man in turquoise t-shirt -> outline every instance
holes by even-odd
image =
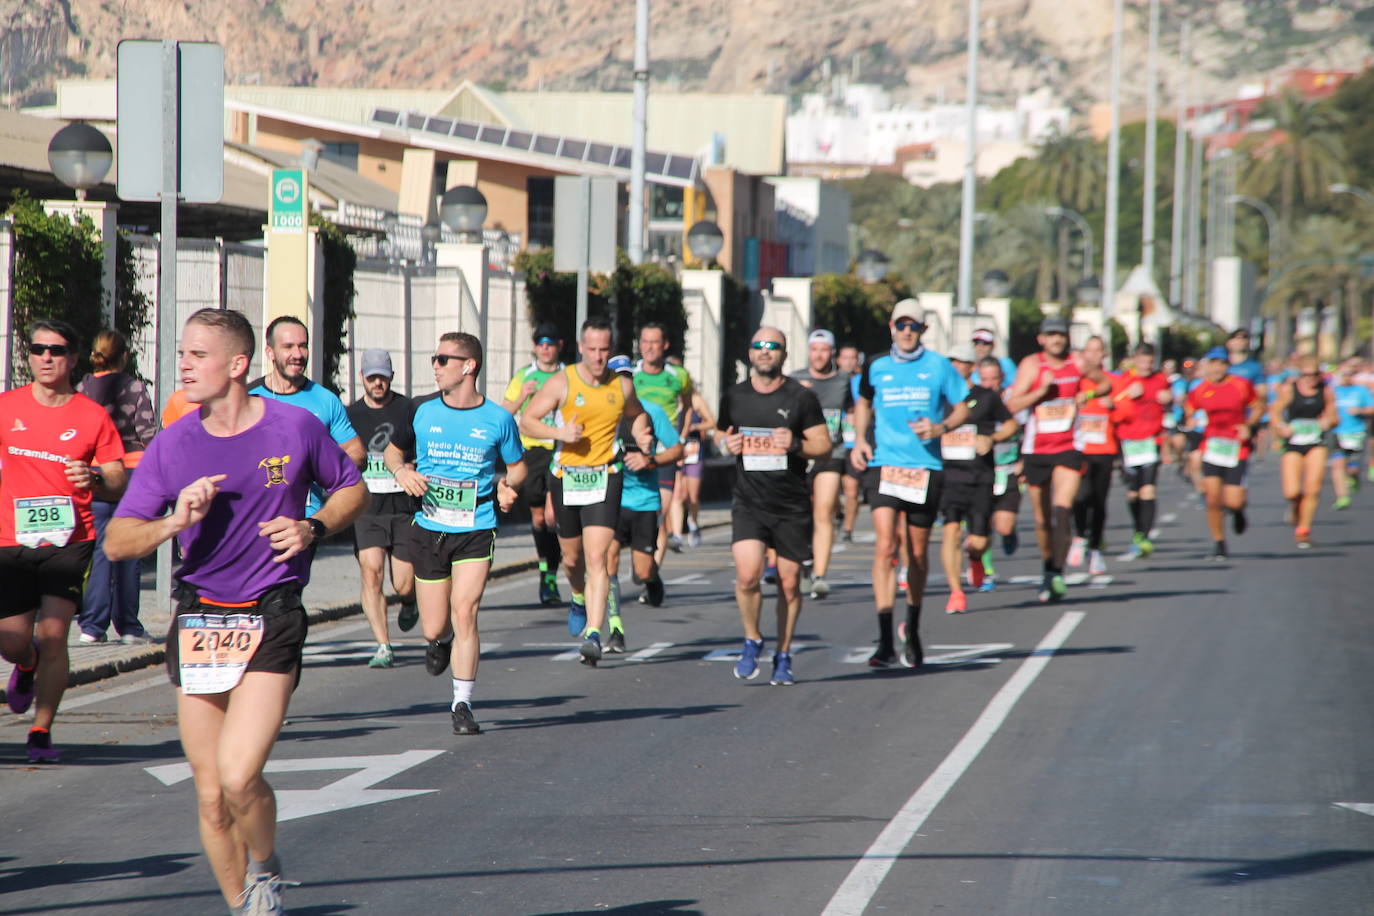
[[[611,577],[608,603],[609,635],[606,651],[612,653],[625,652],[625,632],[620,613],[619,561],[622,548],[627,546],[631,549],[633,582],[645,585],[639,601],[655,607],[662,605],[664,590],[655,557],[663,502],[658,484],[660,466],[672,467],[682,454],[683,446],[674,425],[665,411],[651,400],[640,402],[651,420],[652,434],[637,442],[627,422],[623,421],[620,435],[625,454],[625,473],[616,533],[608,554],[608,567]],[[628,356],[617,356],[608,361],[609,368],[621,375],[631,376],[634,370]]]
[[[1359,474],[1365,451],[1368,418],[1374,415],[1374,396],[1367,387],[1353,381],[1357,365],[1356,361],[1347,361],[1338,368],[1333,391],[1339,416],[1338,424],[1331,432],[1330,464],[1334,490],[1337,497],[1333,507],[1338,510],[1347,509],[1352,502],[1351,493],[1359,487]]]
[[[330,435],[360,470],[366,462],[365,450],[350,421],[342,401],[331,391],[313,382],[307,375],[309,352],[308,330],[298,318],[283,316],[272,321],[266,329],[264,355],[269,364],[267,374],[249,384],[249,394],[274,399],[309,411],[323,423]],[[323,504],[323,492],[312,486],[306,509],[306,518],[311,517]]]

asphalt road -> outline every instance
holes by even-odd
[[[367,670],[367,630],[357,619],[314,629],[306,673],[270,767],[284,818],[279,835],[291,913],[553,914],[557,913],[1366,914],[1374,910],[1374,644],[1367,624],[1374,584],[1374,498],[1364,493],[1349,512],[1320,514],[1313,551],[1293,551],[1271,461],[1255,473],[1253,523],[1226,565],[1207,564],[1204,519],[1170,473],[1160,508],[1166,520],[1153,560],[1111,564],[1111,580],[1078,586],[1058,605],[1035,604],[1033,541],[1023,516],[1021,553],[997,563],[1003,582],[993,594],[970,595],[970,614],[945,616],[943,584],[933,585],[923,628],[930,663],[920,672],[866,668],[875,637],[865,544],[837,554],[832,598],[806,604],[792,689],[734,680],[728,655],[739,643],[726,533],[669,563],[669,603],[627,611],[630,653],[592,670],[576,663],[561,614],[531,607],[533,576],[495,586],[482,613],[484,653],[474,709],[486,733],[457,738],[448,723],[449,680],[426,675],[418,640],[403,641],[397,670]],[[223,913],[198,845],[193,792],[177,744],[171,691],[162,675],[145,671],[70,692],[55,735],[65,763],[40,769],[22,763],[23,721],[0,717],[0,913]],[[1119,492],[1109,535],[1118,552],[1127,538]]]

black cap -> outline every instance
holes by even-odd
[[[1043,319],[1039,327],[1039,334],[1051,334],[1056,333],[1069,335],[1069,323],[1064,317],[1050,316]]]
[[[537,341],[543,338],[549,338],[557,341],[562,339],[562,333],[556,324],[552,322],[546,321],[541,323],[535,328],[532,336],[532,340]]]

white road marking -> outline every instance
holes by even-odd
[[[143,678],[128,684],[104,689],[97,688],[91,693],[71,699],[64,699],[59,709],[68,711],[134,693],[155,686],[171,686],[164,669],[161,673]]]
[[[355,770],[359,771],[312,790],[276,789],[278,823],[324,813],[438,792],[434,789],[373,789],[369,788],[446,752],[441,750],[410,750],[399,754],[305,759],[269,760],[264,768],[264,773],[305,772],[339,770]],[[172,764],[145,768],[147,772],[167,786],[173,786],[192,777],[189,763]]]
[[[646,660],[662,652],[667,649],[672,648],[674,644],[670,642],[656,642],[627,656],[627,661],[641,661]]]
[[[711,651],[702,656],[702,661],[722,661],[733,662],[739,660],[743,648],[733,648],[731,649],[720,649]],[[790,650],[793,655],[805,650],[819,647],[813,644],[799,643],[793,643]]]
[[[975,722],[936,769],[904,804],[853,868],[823,911],[823,916],[861,916],[897,859],[926,820],[992,739],[1018,702],[1086,615],[1081,612],[1067,611],[992,699]]]
[[[945,652],[940,655],[926,655],[925,664],[961,664],[971,662],[994,664],[1000,663],[1003,659],[985,657],[992,653],[1003,652],[1014,648],[1014,644],[1002,643],[986,644],[948,645],[928,645],[924,649]],[[864,664],[873,653],[874,647],[870,645],[844,649],[840,664]]]
[[[1367,815],[1374,816],[1374,804],[1368,803],[1334,803],[1335,806],[1344,808]]]
[[[1160,518],[1160,523],[1165,524],[1173,524],[1177,521],[1178,517],[1177,513],[1164,513]]]
[[[709,581],[704,574],[695,573],[685,575],[672,579],[664,580],[665,585],[704,584],[709,584]]]

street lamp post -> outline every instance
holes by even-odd
[[[1187,180],[1187,148],[1189,137],[1186,124],[1191,61],[1189,23],[1186,17],[1181,21],[1179,55],[1181,59],[1181,74],[1177,92],[1175,126],[1175,158],[1174,169],[1170,261],[1169,302],[1176,307],[1181,303],[1185,256],[1184,248],[1185,242],[1184,228],[1188,203]]]
[[[447,228],[462,235],[465,241],[472,241],[471,235],[476,234],[479,240],[488,209],[486,198],[477,188],[469,186],[456,186],[446,191],[441,198],[440,209],[440,219]]]
[[[1084,240],[1084,248],[1083,273],[1085,278],[1091,274],[1095,251],[1091,229],[1089,225],[1082,215],[1071,209],[1060,206],[1045,207],[1046,214],[1056,219],[1068,219],[1076,225]]]
[[[855,274],[862,281],[870,284],[880,282],[886,275],[888,271],[890,260],[886,254],[879,250],[870,248],[862,251],[856,259]]]
[[[715,223],[708,220],[703,220],[694,224],[688,231],[686,241],[691,254],[705,265],[712,263],[723,248],[724,242],[723,233]]]
[[[1104,317],[1109,317],[1114,307],[1115,277],[1117,254],[1118,205],[1120,173],[1120,94],[1123,20],[1124,16],[1124,0],[1114,0],[1110,87],[1110,129],[1108,147],[1107,197],[1104,230],[1104,261],[1102,271],[1102,286],[1105,297],[1103,305]]]
[[[1374,206],[1374,193],[1362,188],[1344,183],[1336,183],[1328,186],[1328,191],[1333,194],[1339,194],[1343,193],[1350,194],[1359,198],[1369,205]]]
[[[973,272],[977,142],[976,121],[977,101],[979,28],[979,0],[969,0],[966,105],[965,163],[962,186],[957,304],[958,311],[967,313],[973,310],[972,276]]]
[[[1233,205],[1237,203],[1243,203],[1258,211],[1264,218],[1267,228],[1267,270],[1272,271],[1274,262],[1277,216],[1272,207],[1262,200],[1245,195],[1233,194],[1227,197],[1227,202]]]

